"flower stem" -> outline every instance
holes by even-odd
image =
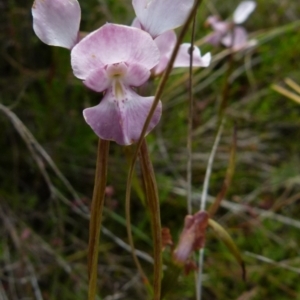
[[[138,261],[138,259],[135,255],[133,242],[130,225],[130,204],[131,190],[134,168],[140,148],[142,143],[148,127],[159,101],[164,89],[166,83],[170,74],[181,43],[188,29],[189,25],[192,20],[197,9],[202,0],[197,0],[194,5],[180,33],[176,44],[174,48],[169,62],[164,73],[157,89],[153,103],[148,115],[145,121],[139,140],[138,140],[135,152],[133,156],[131,164],[129,168],[127,179],[126,197],[125,201],[126,205],[126,214],[129,218],[127,221],[127,230],[128,234],[129,242],[132,248],[132,252],[133,258],[135,262],[139,269],[142,278],[146,278],[144,273]]]
[[[222,119],[221,123],[216,136],[211,153],[210,154],[207,167],[203,186],[200,204],[200,210],[203,211],[206,209],[206,203],[209,185],[209,182],[211,174],[213,164],[215,156],[221,137],[223,131],[224,123],[224,119]],[[203,272],[204,252],[204,248],[201,248],[199,252],[199,262],[198,279],[197,300],[201,300],[202,298],[202,278]]]
[[[143,282],[146,286],[148,289],[149,287],[149,281],[142,267],[136,254],[135,249],[132,233],[131,226],[131,221],[130,202],[130,195],[131,183],[130,186],[127,180],[126,193],[125,204],[126,224],[127,234],[128,238],[128,242],[131,248],[131,251],[134,262],[138,270]],[[130,168],[129,173],[131,170]]]
[[[188,214],[192,214],[192,141],[193,135],[192,137],[193,125],[193,111],[194,107],[193,98],[193,55],[195,35],[196,17],[196,12],[193,19],[191,39],[190,55],[189,78],[189,89],[188,112],[188,122],[187,145],[187,208]]]
[[[110,142],[99,139],[98,145],[95,178],[91,211],[89,233],[88,258],[88,269],[89,281],[88,300],[95,300],[96,294],[97,292],[98,260],[99,242],[101,225],[103,208],[105,196],[105,191],[107,176],[107,166],[109,150],[109,146]]]
[[[151,217],[151,223],[153,239],[154,255],[154,274],[153,285],[154,299],[159,300],[161,292],[162,265],[162,239],[161,226],[160,209],[158,191],[153,166],[150,158],[146,141],[144,140],[141,146],[140,152],[139,154],[144,185],[148,208],[149,208]]]

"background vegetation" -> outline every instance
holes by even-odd
[[[82,109],[100,102],[101,95],[88,90],[72,75],[69,50],[46,46],[36,37],[32,29],[31,0],[1,0],[0,5],[0,150],[0,299],[75,300],[86,299],[87,289],[86,253],[88,237],[88,211],[93,185],[97,138],[83,120]],[[233,56],[233,71],[230,76],[230,94],[225,128],[213,167],[209,191],[212,199],[220,191],[228,164],[233,125],[237,128],[236,171],[228,193],[215,217],[230,233],[241,250],[247,265],[247,282],[242,281],[240,267],[226,248],[208,230],[207,237],[205,263],[204,299],[238,300],[283,299],[300,299],[300,241],[299,237],[300,223],[300,159],[299,155],[300,127],[300,105],[282,96],[270,88],[272,84],[284,85],[283,81],[287,76],[300,84],[300,21],[300,3],[295,0],[257,0],[258,6],[244,26],[258,42],[257,47],[237,53]],[[174,70],[162,98],[164,110],[162,119],[157,129],[147,137],[158,181],[162,212],[162,225],[171,229],[174,240],[177,241],[186,213],[185,182],[187,115],[187,69]],[[99,284],[102,299],[144,299],[144,289],[128,250],[124,218],[125,181],[131,149],[113,144],[110,152],[109,171],[109,182],[100,251]],[[201,45],[202,54],[211,50],[214,59],[210,69],[195,70],[194,152],[193,169],[194,209],[198,210],[201,190],[208,158],[216,132],[217,113],[228,64],[228,51],[222,48],[214,49],[207,45]],[[115,1],[90,0],[80,2],[82,10],[81,30],[89,32],[108,22],[130,24],[134,16],[130,0]],[[151,240],[149,222],[142,200],[141,185],[137,175],[134,186],[132,219],[136,246],[144,254],[143,265],[151,273],[151,265],[147,260],[151,254]],[[199,42],[211,29],[203,27],[206,17],[216,11],[225,19],[232,13],[239,1],[208,0],[199,8],[196,37]],[[174,284],[168,299],[194,299],[194,277],[181,275],[179,282]],[[155,80],[147,89],[147,94],[154,94]]]

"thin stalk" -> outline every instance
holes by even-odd
[[[230,90],[230,85],[229,78],[232,73],[233,69],[233,49],[231,45],[230,52],[228,58],[228,66],[224,81],[222,92],[222,97],[218,115],[218,120],[219,128],[213,147],[212,151],[210,155],[206,172],[205,177],[201,199],[200,204],[200,210],[205,210],[206,206],[206,200],[208,191],[209,181],[211,173],[212,166],[217,148],[218,146],[223,129],[224,121],[224,117],[228,103],[229,96]],[[199,252],[199,264],[198,279],[197,300],[202,300],[202,279],[203,271],[204,253],[205,249],[201,248]],[[232,46],[234,43],[234,39],[233,28],[232,31]]]
[[[89,233],[88,258],[88,269],[89,281],[88,300],[95,300],[97,289],[98,265],[98,260],[99,242],[101,226],[102,218],[103,207],[105,198],[105,191],[107,175],[107,166],[108,162],[109,146],[110,142],[99,139],[98,145],[96,166],[95,179],[92,202],[91,209],[90,224]]]
[[[154,255],[154,268],[153,285],[154,299],[159,300],[161,293],[162,266],[162,241],[161,226],[160,209],[158,192],[155,174],[148,150],[148,148],[145,139],[141,145],[141,149],[139,154],[141,167],[143,178],[144,185],[148,208],[149,208],[151,217],[151,223],[153,239]]]
[[[226,109],[228,105],[228,101],[230,92],[230,77],[233,71],[233,63],[234,51],[232,45],[229,50],[230,50],[228,57],[228,66],[227,71],[225,75],[223,88],[222,91],[222,97],[218,115],[219,119],[219,125],[225,113]],[[232,38],[232,43],[230,44],[234,45],[234,41],[235,37],[234,36],[234,26],[231,30]]]
[[[131,251],[134,262],[138,270],[140,275],[143,282],[146,286],[149,286],[149,281],[143,269],[135,252],[135,248],[132,233],[131,226],[131,222],[130,201],[130,189],[128,183],[128,179],[127,181],[126,194],[125,205],[126,225],[128,240],[128,242],[131,248]],[[131,187],[133,172],[133,170],[134,166],[130,165],[129,174],[131,170],[132,172],[131,176],[130,187]],[[127,196],[128,194],[128,189],[129,191],[129,196]]]
[[[209,182],[211,174],[213,163],[215,157],[216,151],[218,147],[222,133],[224,124],[224,120],[222,120],[221,124],[217,133],[213,146],[212,150],[210,154],[206,171],[203,187],[200,204],[200,210],[204,211],[206,207],[206,203],[209,185]],[[204,248],[201,248],[199,252],[199,265],[197,291],[197,300],[201,300],[202,298],[202,278],[203,272],[204,252]]]
[[[192,214],[192,142],[193,138],[192,134],[193,128],[193,110],[194,106],[193,99],[193,57],[195,34],[196,16],[196,12],[193,19],[191,39],[190,57],[189,76],[189,101],[188,99],[189,104],[188,109],[188,122],[187,145],[187,208],[188,214]]]
[[[220,191],[216,197],[215,201],[212,204],[209,208],[208,211],[211,219],[214,215],[218,209],[220,205],[222,200],[224,199],[231,184],[234,173],[235,167],[236,154],[237,142],[237,132],[236,127],[234,127],[232,140],[232,144],[231,146],[229,160],[228,165],[223,183]]]
[[[135,254],[133,241],[132,234],[130,226],[130,203],[132,180],[133,176],[134,168],[140,148],[151,119],[159,102],[160,98],[162,94],[166,83],[170,74],[181,43],[182,43],[184,36],[188,29],[189,25],[192,20],[197,9],[202,0],[197,0],[194,5],[180,33],[176,44],[174,48],[169,62],[164,73],[157,89],[153,103],[146,120],[139,139],[128,173],[125,203],[126,209],[126,214],[129,218],[127,222],[127,231],[129,242],[132,248],[132,255],[135,262],[139,270],[141,277],[145,279],[145,275],[141,268],[137,258]]]
[[[190,52],[189,79],[189,88],[188,111],[188,121],[187,144],[187,162],[186,171],[187,175],[186,179],[187,185],[187,210],[189,215],[192,215],[192,158],[193,150],[192,152],[193,132],[193,112],[194,108],[193,89],[193,56],[195,36],[195,31],[197,12],[196,12],[193,19],[192,25],[191,42]],[[197,287],[198,279],[198,275],[196,270],[194,274],[196,293],[198,289]]]
[[[201,197],[200,206],[200,210],[205,210],[206,205],[206,201],[208,192],[210,176],[211,176],[212,167],[215,156],[220,140],[223,130],[224,124],[224,120],[223,120],[218,130],[213,146],[212,150],[210,154],[206,171],[204,182],[203,189]]]

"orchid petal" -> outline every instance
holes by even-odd
[[[225,33],[230,29],[230,23],[225,21],[220,21],[219,17],[214,15],[208,17],[205,23],[211,26],[213,30],[224,34]]]
[[[122,25],[106,24],[99,29],[91,33],[82,40],[72,49],[71,56],[71,63],[75,76],[81,79],[86,79],[91,72],[96,69],[101,68],[106,65],[124,62],[128,64],[138,64],[146,68],[150,69],[158,63],[159,59],[159,51],[155,43],[149,34],[139,29]]]
[[[191,44],[187,43],[183,43],[185,44],[180,45],[179,51],[174,63],[173,67],[188,67],[190,64],[190,52]],[[211,55],[212,54],[208,53],[202,57],[201,56],[200,50],[198,47],[194,46],[193,53],[193,67],[208,67],[210,63],[211,59]]]
[[[108,78],[106,70],[102,66],[102,68],[95,69],[94,72],[90,73],[86,80],[83,83],[88,87],[93,90],[97,92],[101,92],[107,89],[108,89],[111,84],[111,80]]]
[[[46,44],[54,46],[58,46],[70,49],[78,42],[79,27],[80,23],[81,12],[79,4],[77,0],[35,0],[32,8],[33,22],[33,28],[37,36]]]
[[[126,92],[127,98],[121,101],[116,100],[112,92],[108,91],[100,103],[96,106],[84,110],[83,114],[86,121],[97,135],[104,140],[112,140],[122,145],[129,145],[135,142],[139,139],[142,129],[148,114],[153,103],[154,97],[142,97],[138,95],[131,89],[127,87]],[[148,127],[147,134],[156,126],[160,119],[162,106],[160,101]]]
[[[138,64],[130,64],[128,67],[127,73],[125,77],[122,79],[123,83],[129,86],[132,86],[136,87],[140,86],[148,80],[151,74],[149,69],[146,68]]]
[[[162,56],[158,65],[154,67],[151,71],[153,75],[159,75],[159,74],[163,73],[167,66],[169,62],[170,58],[170,56],[168,55],[164,55],[166,56]]]
[[[170,30],[160,35],[154,40],[160,52],[160,60],[158,64],[152,69],[152,73],[156,75],[161,74],[165,69],[166,68],[171,56],[173,50],[175,46],[177,39],[176,35],[174,30]]]
[[[256,7],[256,2],[252,1],[242,1],[235,10],[233,14],[233,20],[235,24],[240,24],[246,21],[246,20]]]
[[[247,41],[248,35],[246,31],[243,27],[240,26],[236,26],[233,30],[233,31],[228,33],[222,40],[222,44],[226,47],[230,47],[236,51],[241,49],[245,47],[247,45]]]
[[[150,33],[150,35],[154,38],[165,32],[169,30],[174,29],[180,26],[185,22],[188,15],[192,8],[194,0],[133,0],[132,3],[137,17],[142,25],[142,29]]]

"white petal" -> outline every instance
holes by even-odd
[[[233,16],[233,20],[235,24],[240,24],[246,21],[246,20],[256,7],[256,2],[252,1],[242,1],[235,10]]]
[[[78,42],[80,19],[81,13],[79,4],[77,0],[35,0],[32,8],[33,22],[33,28],[37,36],[45,43],[49,45],[62,47],[70,49]]]
[[[137,17],[142,26],[142,29],[148,32],[154,38],[165,32],[169,30],[174,29],[180,26],[185,22],[192,7],[195,0],[133,0],[132,3]]]
[[[190,63],[190,50],[191,44],[187,43],[183,43],[185,44],[180,45],[180,48],[178,54],[176,58],[173,66],[176,67],[189,67]],[[194,46],[193,55],[193,66],[196,67],[208,67],[210,63],[211,59],[211,54],[209,53],[205,54],[202,58],[201,55],[200,50],[198,47]]]

